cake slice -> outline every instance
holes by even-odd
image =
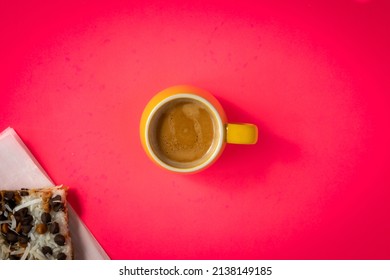
[[[0,190],[0,260],[56,260],[73,259],[73,252],[70,234],[68,224],[68,214],[66,197],[67,193],[67,187],[60,186],[37,189]]]

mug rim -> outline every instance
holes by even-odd
[[[156,163],[168,170],[180,173],[191,173],[199,171],[205,168],[211,164],[217,158],[221,151],[223,147],[225,134],[224,128],[224,124],[220,115],[218,111],[210,101],[203,97],[192,93],[176,93],[165,98],[158,103],[150,112],[147,118],[145,128],[145,143],[150,155]],[[180,168],[172,166],[166,163],[159,158],[154,152],[150,143],[149,138],[149,130],[150,124],[155,114],[167,103],[180,98],[194,99],[200,102],[206,106],[214,115],[217,122],[219,135],[220,135],[217,145],[215,149],[208,159],[200,164],[193,167],[187,168]]]

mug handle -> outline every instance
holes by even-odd
[[[228,123],[226,126],[226,141],[227,143],[236,144],[256,144],[258,139],[258,130],[257,126],[253,124],[239,123]]]

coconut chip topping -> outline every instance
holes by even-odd
[[[0,260],[60,260],[73,259],[73,253],[70,235],[68,225],[68,217],[66,199],[67,188],[62,186],[48,188],[10,191],[0,190]]]

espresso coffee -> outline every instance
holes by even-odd
[[[243,123],[239,124],[228,123],[226,115],[221,104],[213,95],[205,90],[188,85],[179,85],[167,88],[156,94],[147,104],[142,114],[140,122],[140,138],[142,146],[149,158],[157,165],[166,170],[182,174],[193,174],[205,169],[214,163],[222,153],[227,143],[238,144],[256,144],[258,135],[256,125]]]
[[[161,109],[161,113],[156,118],[155,137],[154,141],[155,145],[154,149],[156,153],[163,161],[167,161],[171,163],[188,163],[200,161],[206,157],[212,146],[214,139],[215,130],[214,126],[213,115],[205,105],[198,101],[190,99],[180,99],[167,104]]]

